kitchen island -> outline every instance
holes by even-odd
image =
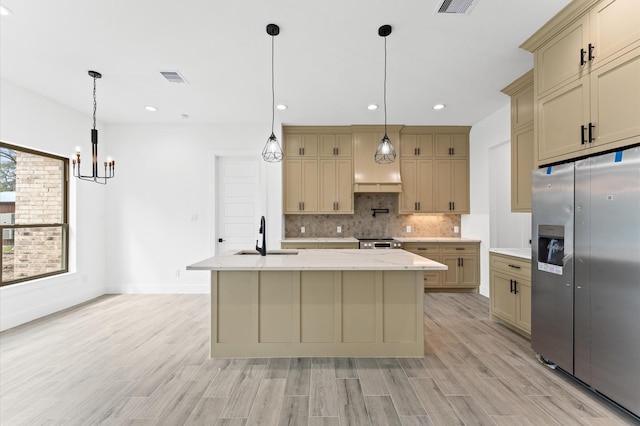
[[[446,270],[447,266],[402,250],[355,250],[310,249],[306,250],[280,250],[261,257],[253,251],[223,253],[189,266],[188,270],[211,270],[211,358],[244,357],[305,357],[309,356],[358,357],[422,357],[424,352],[423,319],[423,272],[430,270]]]

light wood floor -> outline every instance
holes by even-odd
[[[635,421],[557,371],[552,371],[536,362],[527,340],[488,319],[488,299],[476,294],[429,294],[425,295],[425,358],[401,359],[367,359],[333,358],[208,360],[209,306],[208,295],[128,295],[106,296],[0,334],[0,422],[3,426],[52,424],[77,425],[107,424],[156,425],[206,424],[211,425],[419,425],[423,424],[510,425],[576,424],[585,425],[631,424]]]

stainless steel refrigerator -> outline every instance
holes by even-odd
[[[640,417],[640,146],[542,169],[534,172],[532,182],[532,347],[543,359],[567,372],[636,415]]]

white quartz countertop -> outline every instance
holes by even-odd
[[[478,243],[482,240],[462,238],[446,237],[392,237],[401,242],[409,243],[413,242],[420,243],[426,243],[430,242],[439,243]]]
[[[275,250],[271,252],[281,254],[269,254],[262,256],[254,254],[238,255],[236,251],[226,252],[194,264],[187,266],[187,270],[210,270],[225,271],[260,270],[370,270],[447,270],[447,266],[434,261],[403,250],[370,250],[348,249],[335,250],[331,249],[308,249],[306,250]]]
[[[499,254],[511,256],[529,260],[531,259],[531,248],[491,248],[488,252]]]
[[[287,242],[298,243],[302,242],[311,243],[358,243],[358,239],[353,237],[331,238],[323,238],[317,237],[315,238],[287,238],[280,241],[283,242]]]

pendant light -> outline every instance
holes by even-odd
[[[266,28],[267,34],[271,36],[271,78],[272,100],[272,111],[271,134],[268,139],[262,152],[262,156],[265,162],[281,162],[283,158],[283,152],[277,138],[274,133],[275,98],[274,81],[274,39],[279,33],[279,27],[275,24],[268,24]]]
[[[381,164],[389,164],[394,162],[396,157],[396,152],[387,134],[387,118],[386,95],[387,65],[387,41],[386,37],[391,34],[393,28],[389,25],[384,25],[378,28],[378,35],[384,38],[384,88],[383,93],[384,115],[384,135],[379,143],[374,156],[375,162]]]
[[[98,166],[98,150],[97,146],[98,142],[98,132],[96,128],[96,111],[97,107],[96,94],[96,80],[101,78],[102,76],[98,71],[88,71],[88,75],[93,78],[93,128],[91,131],[92,157],[92,171],[91,175],[82,175],[80,170],[81,158],[79,146],[76,150],[76,158],[72,160],[73,166],[73,175],[81,180],[92,181],[99,184],[106,184],[108,179],[115,177],[115,162],[109,158],[104,163],[104,175],[99,177]]]

